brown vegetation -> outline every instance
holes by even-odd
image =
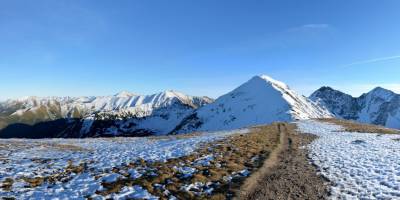
[[[179,199],[224,199],[231,198],[238,190],[247,176],[240,175],[240,171],[246,169],[250,172],[253,172],[263,165],[263,160],[278,146],[279,140],[279,130],[278,125],[275,125],[259,127],[252,129],[251,133],[232,136],[223,141],[203,145],[195,154],[179,158],[171,159],[164,163],[159,162],[151,163],[143,161],[139,161],[130,165],[129,168],[136,168],[145,167],[148,171],[141,177],[137,179],[132,179],[128,177],[120,179],[113,183],[102,183],[106,190],[97,192],[100,194],[105,195],[120,191],[124,186],[140,185],[154,195],[158,196],[162,199],[168,199],[171,194]],[[212,185],[208,188],[213,188],[213,192],[210,194],[195,189],[187,191],[182,188],[191,184],[195,184]],[[195,173],[188,177],[178,171],[177,166],[188,166],[196,169]],[[211,154],[213,158],[207,166],[195,164],[197,160]]]
[[[6,191],[10,191],[12,186],[14,182],[14,180],[10,178],[6,178],[2,183],[0,186],[0,188],[4,189]]]
[[[318,119],[323,122],[327,122],[339,125],[344,127],[345,131],[352,132],[371,133],[391,134],[400,134],[400,130],[392,129],[381,126],[368,124],[364,124],[353,121],[346,120],[340,119],[328,118],[330,119]]]

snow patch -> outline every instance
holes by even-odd
[[[310,152],[310,156],[314,163],[320,168],[322,175],[329,179],[333,183],[332,190],[332,199],[400,199],[400,152],[399,143],[394,140],[399,135],[388,135],[365,133],[355,133],[343,131],[343,127],[336,125],[309,120],[305,121],[301,121],[297,123],[298,127],[301,132],[314,134],[320,137],[309,146]]]
[[[180,157],[188,155],[194,152],[201,144],[223,139],[233,134],[244,134],[249,132],[248,128],[239,130],[201,133],[189,137],[169,136],[160,138],[156,137],[130,138],[98,138],[76,139],[40,139],[36,140],[28,139],[0,139],[0,182],[2,182],[7,178],[11,178],[15,181],[11,191],[6,191],[0,188],[0,196],[5,197],[16,197],[16,199],[83,199],[84,196],[90,195],[94,195],[95,191],[102,191],[101,182],[113,182],[123,177],[119,174],[112,172],[113,167],[126,166],[131,163],[142,159],[146,161],[165,161],[168,159]],[[26,183],[21,178],[47,177],[62,172],[71,164],[77,166],[82,163],[86,163],[87,173],[76,174],[72,173],[69,177],[66,177],[65,182],[58,182],[54,184],[44,184],[34,188],[29,188],[25,187]],[[136,198],[153,199],[147,192],[137,187],[126,188],[122,194],[113,194],[110,198],[122,199],[127,198]],[[147,170],[132,170],[128,171],[130,178],[139,178]],[[188,175],[192,174],[195,169],[182,167],[180,170],[183,174]],[[66,148],[61,149],[57,147]]]

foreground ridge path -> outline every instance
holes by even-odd
[[[303,147],[313,141],[317,137],[307,134],[303,134],[296,132],[296,124],[279,123],[278,127],[280,135],[280,143],[276,149],[271,153],[267,160],[265,160],[263,167],[246,180],[239,193],[236,199],[261,199],[322,199],[327,198],[328,190],[328,181],[322,177],[318,175],[315,166],[311,165],[307,156],[307,150]]]

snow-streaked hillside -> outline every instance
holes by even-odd
[[[142,135],[147,134],[165,134],[174,129],[181,120],[191,113],[197,108],[213,101],[212,99],[205,97],[196,97],[190,96],[174,91],[168,91],[150,95],[138,95],[127,92],[122,92],[112,96],[90,97],[27,97],[0,103],[0,129],[12,124],[18,123],[37,126],[38,123],[43,123],[40,125],[46,126],[43,122],[50,124],[55,120],[58,128],[60,123],[64,126],[64,130],[54,130],[59,137],[77,137],[109,135],[115,135],[120,134],[127,135],[137,133]],[[10,128],[10,132],[15,131],[15,126]],[[30,129],[25,126],[24,129]]]
[[[302,119],[319,118],[323,118],[332,117],[329,111],[320,107],[305,97],[297,94],[286,85],[267,76],[263,75],[253,77],[252,79],[227,94],[222,96],[212,103],[200,108],[193,114],[184,120],[182,124],[177,128],[176,132],[205,131],[210,131],[230,129],[234,129],[248,126],[271,123],[277,121],[290,121]]]
[[[386,127],[400,129],[400,95],[386,89],[378,87],[369,92],[364,94],[357,98],[351,96],[328,87],[323,87],[311,94],[310,98],[329,110],[337,117],[347,119],[355,120],[360,122],[386,126]]]

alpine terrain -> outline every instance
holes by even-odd
[[[28,97],[14,100],[10,100],[0,103],[0,137],[25,137],[32,138],[55,137],[88,137],[111,136],[138,136],[154,134],[166,134],[173,130],[185,117],[192,113],[194,109],[214,101],[207,97],[196,97],[190,96],[174,91],[167,91],[151,95],[138,95],[127,92],[122,92],[112,96],[92,97],[49,97],[45,98],[37,97]]]
[[[305,97],[298,94],[289,88],[286,84],[271,78],[265,75],[256,76],[237,88],[227,94],[223,95],[214,102],[200,108],[195,112],[184,120],[181,125],[177,127],[177,132],[204,131],[229,130],[254,125],[267,124],[278,121],[290,121],[303,119],[320,118],[329,118],[333,116],[329,111],[319,106]]]
[[[369,92],[362,95],[356,98],[337,90],[335,90],[329,87],[322,87],[313,93],[310,98],[330,111],[337,117],[342,119],[355,120],[359,122],[385,126],[391,128],[400,128],[400,95],[384,88],[378,87]]]
[[[86,137],[129,136],[162,135],[173,133],[187,133],[195,131],[209,131],[241,128],[256,125],[267,124],[277,121],[289,121],[314,118],[325,118],[333,116],[330,112],[314,103],[307,98],[297,94],[286,85],[267,76],[256,76],[236,89],[222,96],[215,101],[207,97],[192,97],[173,91],[168,91],[151,95],[138,95],[127,92],[122,92],[112,96],[92,97],[49,97],[45,98],[37,97],[28,97],[14,100],[10,100],[0,103],[0,137],[6,138],[15,137],[40,138],[63,137],[81,138]]]

